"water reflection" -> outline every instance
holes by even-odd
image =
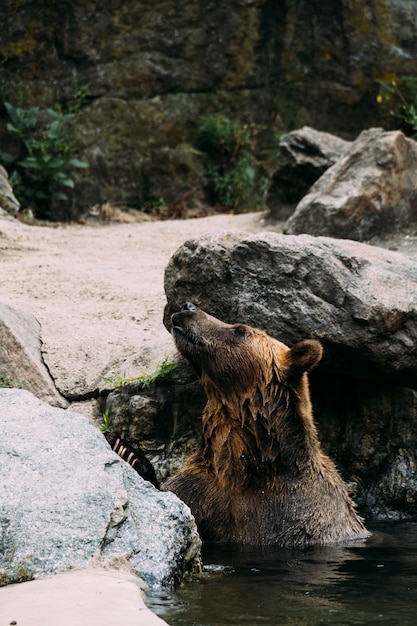
[[[302,551],[217,545],[205,546],[203,558],[206,565],[204,573],[171,594],[151,593],[148,597],[148,605],[172,626],[277,626],[331,624],[342,626],[382,624],[413,626],[417,623],[417,523],[401,523],[379,524],[374,530],[374,537],[366,542],[356,542],[349,545],[314,548]]]

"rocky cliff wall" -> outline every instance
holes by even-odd
[[[45,0],[4,0],[0,27],[2,83],[13,96],[22,100],[25,106],[32,104],[51,105],[74,95],[73,72],[77,73],[78,85],[88,85],[88,97],[79,116],[81,155],[91,166],[78,191],[86,204],[106,201],[136,203],[142,198],[144,183],[143,168],[159,148],[177,149],[194,143],[199,115],[222,110],[231,117],[256,121],[268,127],[271,134],[306,124],[350,138],[366,127],[381,123],[376,97],[378,79],[417,74],[417,0],[281,0],[227,0],[223,2],[190,0],[180,3],[170,0],[133,0],[100,2],[96,0],[67,0],[56,3]]]

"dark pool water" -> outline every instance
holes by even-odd
[[[344,626],[379,624],[409,626],[417,626],[417,522],[393,522],[375,525],[372,529],[374,537],[366,542],[343,546],[310,549],[306,551],[288,551],[280,549],[260,549],[212,545],[205,546],[203,554],[205,569],[203,573],[174,592],[149,592],[146,600],[149,607],[171,626],[311,626],[321,624]]]

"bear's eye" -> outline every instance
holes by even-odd
[[[246,330],[244,326],[236,326],[230,329],[230,330],[232,337],[236,340],[242,340],[246,338]]]

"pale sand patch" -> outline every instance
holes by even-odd
[[[131,575],[123,572],[98,569],[86,569],[66,572],[49,577],[19,584],[8,585],[0,588],[0,626],[15,625],[20,626],[115,626],[119,624],[125,626],[163,626],[167,623],[156,616],[145,606],[138,580]]]
[[[164,290],[164,270],[172,254],[186,239],[226,229],[234,229],[255,232],[266,228],[265,215],[260,212],[240,215],[219,215],[201,219],[125,224],[91,225],[28,226],[15,220],[0,219],[0,301],[20,310],[34,314],[41,324],[44,360],[62,395],[74,398],[90,393],[102,383],[102,378],[111,369],[114,374],[132,376],[136,372],[124,371],[124,361],[139,354],[145,355],[166,344],[174,352],[174,345],[162,322],[163,312],[166,301]],[[162,354],[155,357],[159,364],[167,354]]]

